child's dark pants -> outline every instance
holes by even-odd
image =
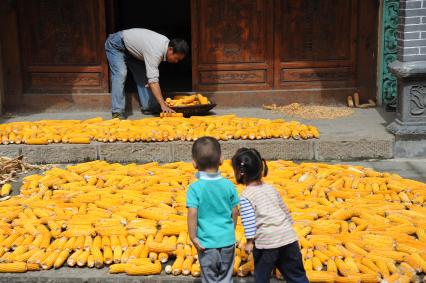
[[[269,282],[274,267],[277,267],[283,276],[287,283],[307,283],[309,282],[306,275],[298,243],[297,241],[290,244],[278,248],[270,249],[259,249],[255,248],[253,252],[255,265],[255,283],[265,283]]]

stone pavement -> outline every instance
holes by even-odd
[[[174,282],[191,283],[198,283],[202,281],[198,278],[194,278],[191,276],[176,276],[161,274],[163,275],[147,276],[128,276],[124,274],[108,274],[108,268],[97,269],[81,268],[72,268],[64,267],[56,270],[39,271],[16,274],[8,274],[6,273],[0,274],[0,283],[140,283],[144,282],[149,283],[170,283]],[[254,283],[253,277],[248,277],[246,278],[235,278],[234,283]],[[284,281],[271,280],[271,283],[280,282]]]
[[[386,159],[401,157],[400,152],[405,157],[413,157],[413,149],[418,157],[426,157],[426,148],[420,144],[411,144],[404,145],[400,148],[393,135],[386,131],[385,126],[393,117],[394,113],[387,113],[380,109],[356,109],[352,116],[331,120],[306,120],[289,117],[258,108],[217,108],[214,113],[218,115],[235,114],[241,117],[252,117],[276,119],[281,118],[288,120],[298,120],[306,124],[311,124],[317,126],[321,134],[321,139],[303,140],[294,140],[272,139],[255,141],[243,140],[233,140],[222,143],[225,158],[229,158],[241,146],[256,147],[268,159],[315,160],[321,161],[330,160],[353,160]],[[102,159],[112,162],[148,162],[152,161],[169,162],[181,160],[190,161],[190,150],[192,142],[175,141],[160,143],[99,143],[95,142],[88,145],[56,144],[39,146],[29,145],[0,145],[0,155],[11,156],[23,154],[30,163],[67,163],[80,162],[98,159]],[[1,123],[16,121],[32,121],[44,119],[85,119],[99,116],[109,119],[111,113],[103,112],[69,112],[67,113],[44,113],[38,114],[12,113],[12,117],[0,119]],[[140,119],[146,117],[152,117],[137,113],[130,115],[129,119]]]

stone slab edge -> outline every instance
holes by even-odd
[[[76,144],[26,145],[0,145],[0,156],[15,157],[22,153],[28,163],[74,163],[100,159],[112,162],[120,162],[124,163],[135,162],[142,163],[154,161],[161,162],[190,161],[192,142],[180,141],[158,143],[96,143],[80,145]],[[389,159],[394,157],[395,138],[391,138],[381,138],[377,140],[365,138],[359,139],[348,139],[290,140],[276,139],[254,140],[239,140],[221,141],[223,158],[228,159],[241,147],[254,147],[267,159],[272,160],[280,159],[295,160],[316,160],[320,161],[335,160]]]
[[[355,160],[380,159],[390,159],[394,157],[394,150],[395,140],[393,137],[389,139],[359,139],[337,140],[319,140],[315,142],[314,151],[315,149],[315,160],[319,161],[336,160],[348,161]]]

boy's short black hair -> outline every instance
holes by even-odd
[[[192,147],[192,157],[196,164],[199,170],[216,169],[220,166],[221,160],[221,148],[219,142],[215,138],[206,136],[200,138],[195,141]]]
[[[169,47],[173,48],[173,53],[177,53],[182,54],[186,56],[188,54],[189,50],[189,46],[187,42],[183,39],[180,38],[176,38],[169,41]]]

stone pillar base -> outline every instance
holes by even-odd
[[[389,65],[391,71],[396,75],[398,82],[398,88],[397,115],[395,121],[388,125],[387,129],[395,135],[426,135],[426,61],[403,62],[395,61]]]
[[[396,119],[385,128],[395,135],[405,135],[426,135],[426,123],[418,122],[420,123],[412,122],[404,122],[398,119]]]

